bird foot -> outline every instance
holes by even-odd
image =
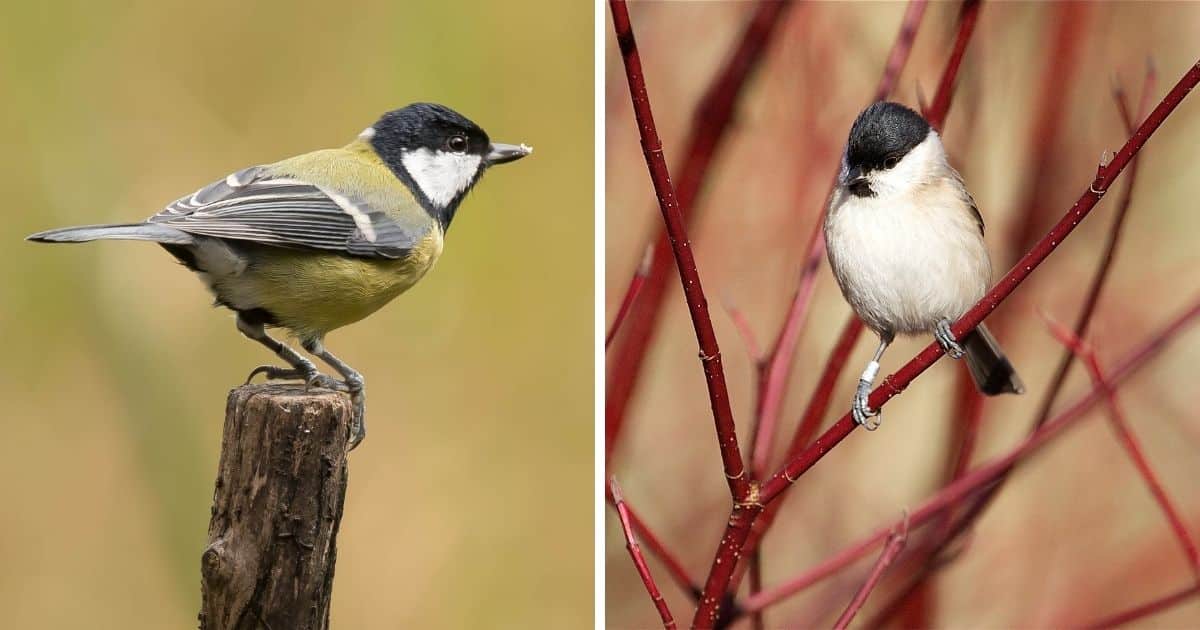
[[[935,325],[934,336],[947,355],[956,360],[962,358],[965,353],[963,348],[954,337],[950,328],[951,322],[947,319],[942,319]]]
[[[295,368],[285,368],[269,365],[261,365],[252,370],[246,380],[246,384],[250,383],[257,374],[264,374],[267,380],[304,380],[306,393],[311,388],[321,388],[344,392],[351,391],[349,386],[341,381],[320,373],[314,367],[310,370]]]
[[[873,431],[881,426],[882,418],[880,410],[870,410],[868,403],[868,398],[871,387],[871,381],[865,380],[860,380],[857,388],[852,407],[852,416],[855,422],[863,426],[866,430]]]
[[[354,450],[365,438],[366,434],[365,411],[365,394],[360,382],[356,389],[351,389],[350,393],[353,406],[353,417],[351,423],[349,440],[348,445],[348,451]]]

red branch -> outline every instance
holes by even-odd
[[[710,85],[694,114],[677,186],[678,208],[684,217],[690,217],[702,183],[706,180],[709,167],[733,116],[734,107],[752,71],[758,66],[773,35],[791,3],[786,1],[760,3],[728,61]],[[650,273],[638,300],[626,321],[624,339],[616,348],[608,378],[605,406],[606,430],[606,462],[610,459],[619,437],[630,401],[663,304],[669,278],[670,255],[665,231],[656,238]]]
[[[848,360],[855,344],[863,329],[863,325],[857,317],[850,315],[839,338],[831,352],[825,368],[809,401],[803,416],[794,433],[786,455],[787,460],[794,457],[806,447],[819,428],[820,423],[828,409],[837,380]],[[765,508],[762,515],[754,521],[743,547],[743,558],[748,554],[757,554],[762,540],[773,523],[775,518],[783,506],[787,495],[783,495]],[[740,578],[740,572],[735,572],[733,580],[737,582]],[[743,565],[739,565],[739,571],[743,569]]]
[[[903,549],[906,541],[908,529],[907,514],[900,529],[891,531],[883,550],[864,583],[858,590],[845,610],[837,620],[834,625],[835,630],[844,630],[864,604],[867,598],[881,579],[884,573]]]
[[[968,43],[972,35],[982,4],[981,0],[965,0],[960,10],[959,27],[954,47],[941,77],[933,103],[922,113],[932,127],[940,133],[944,125],[954,91],[953,87]]]
[[[1196,63],[1183,76],[1108,164],[1100,167],[1094,180],[1063,218],[1001,280],[986,296],[952,326],[952,333],[959,338],[972,330],[1016,289],[1065,239],[1096,205],[1119,174],[1150,137],[1200,80],[1200,63]],[[716,617],[715,607],[720,604],[711,594],[731,591],[734,559],[742,549],[753,521],[766,505],[776,498],[855,429],[857,425],[847,413],[809,447],[788,462],[761,485],[757,503],[732,517],[720,542],[693,625],[702,628]],[[901,392],[944,353],[936,342],[931,344],[894,374],[888,376],[869,396],[869,406],[876,410]]]
[[[1105,618],[1084,627],[1090,630],[1113,628],[1126,625],[1133,621],[1164,611],[1190,598],[1200,594],[1200,583],[1180,590],[1160,598]]]
[[[774,588],[746,599],[741,607],[748,612],[766,607],[794,594],[831,575],[861,558],[883,539],[894,524],[877,529],[875,533],[849,546],[796,577]],[[1118,362],[1109,378],[1109,383],[1115,386],[1126,380],[1164,349],[1168,342],[1176,337],[1200,315],[1200,295],[1190,306]],[[1025,439],[1026,443],[1048,426],[1063,426],[1082,416],[1104,397],[1099,388],[1094,388]],[[950,488],[977,473],[972,473],[941,489],[939,493],[922,503],[909,519],[913,526],[919,526],[931,515],[927,512]],[[999,473],[1000,477],[1009,475],[1015,461]]]
[[[755,368],[761,372],[763,360],[763,353],[751,326],[744,313],[730,302],[724,301],[723,305],[742,341],[748,356]]]
[[[1120,404],[1115,389],[1105,374],[1092,347],[1084,342],[1068,328],[1047,319],[1052,335],[1086,365],[1095,386],[1103,392],[1113,427],[1120,442],[1138,470],[1167,519],[1187,557],[1194,573],[1200,579],[1200,555],[1178,510],[1170,499],[1156,473],[1150,464],[1139,441],[1134,433]]]
[[[620,520],[628,551],[641,578],[662,620],[664,628],[668,630],[674,630],[677,626],[665,601],[653,579],[641,550],[637,543],[633,532],[629,513],[626,507],[616,477],[611,477],[610,482],[610,492]]]
[[[668,549],[646,524],[632,506],[625,502],[627,512],[635,533],[643,539],[650,550],[666,567],[677,585],[694,599],[698,598],[700,590],[695,580],[689,575],[676,555]],[[607,498],[611,503],[613,499],[610,490]]]
[[[610,0],[615,32],[622,55],[645,158],[666,227],[668,237],[697,339],[724,470],[731,494],[735,501],[746,501],[751,492],[751,486],[737,441],[736,430],[718,344],[689,240],[685,222],[670,176],[660,139],[657,133],[634,35],[624,0]]]
[[[652,244],[646,248],[643,258],[630,281],[614,319],[606,335],[605,348],[607,350],[645,283],[647,277],[649,273],[654,254],[654,248]]]

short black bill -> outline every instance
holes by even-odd
[[[484,158],[486,163],[490,165],[502,164],[520,159],[532,153],[532,148],[523,144],[519,145],[515,145],[499,143],[492,143],[489,152]]]

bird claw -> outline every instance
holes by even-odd
[[[965,352],[961,345],[955,338],[950,328],[951,324],[948,319],[942,319],[935,325],[934,336],[947,355],[956,360],[962,358]]]
[[[313,388],[321,388],[339,392],[347,392],[351,391],[347,384],[324,374],[318,372],[314,372],[305,378],[305,388],[306,392]]]
[[[350,390],[351,399],[354,406],[347,451],[352,451],[363,441],[366,435],[365,412],[365,394],[361,385],[362,384],[358,384],[358,388]]]
[[[868,397],[871,386],[871,382],[866,380],[860,380],[858,386],[851,410],[853,419],[867,430],[872,431],[876,430],[881,424],[882,418],[880,410],[870,410],[868,403]]]
[[[305,384],[305,391],[315,388],[322,388],[342,392],[352,391],[350,386],[343,382],[321,373],[314,368],[310,370],[298,368],[285,368],[269,365],[262,365],[253,369],[246,380],[246,384],[250,383],[257,374],[265,374],[268,381],[277,380],[303,380]]]
[[[257,374],[265,374],[268,381],[273,380],[297,380],[305,378],[305,373],[298,369],[294,368],[285,368],[269,365],[260,365],[252,370],[246,379],[245,384],[249,384]]]

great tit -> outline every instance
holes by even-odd
[[[36,233],[27,239],[40,242],[85,242],[104,238],[157,242],[189,269],[197,273],[215,296],[215,304],[235,310],[238,331],[270,349],[290,367],[262,366],[253,369],[247,382],[260,372],[270,379],[301,379],[309,386],[349,392],[356,407],[349,448],[357,446],[366,435],[364,377],[325,349],[322,338],[332,330],[365,318],[421,280],[442,253],[444,236],[462,200],[489,167],[517,160],[532,153],[530,147],[493,143],[481,127],[446,106],[420,102],[387,113],[343,148],[319,150],[271,164],[244,168],[175,201],[144,222],[71,227]],[[311,360],[266,333],[265,327],[282,327],[296,336],[303,348],[336,370],[344,381],[321,374]]]
[[[861,320],[880,337],[880,345],[860,379],[852,407],[853,418],[870,430],[878,426],[877,411],[869,410],[866,398],[879,367],[879,359],[896,334],[931,333],[953,359],[964,357],[977,388],[986,395],[1024,392],[1023,384],[991,333],[981,324],[961,340],[954,339],[949,326],[986,294],[991,278],[991,262],[984,242],[984,221],[958,172],[950,166],[938,133],[916,112],[898,103],[880,102],[868,106],[853,123],[843,156],[838,184],[830,201],[824,227],[828,256],[836,279],[843,294]]]

